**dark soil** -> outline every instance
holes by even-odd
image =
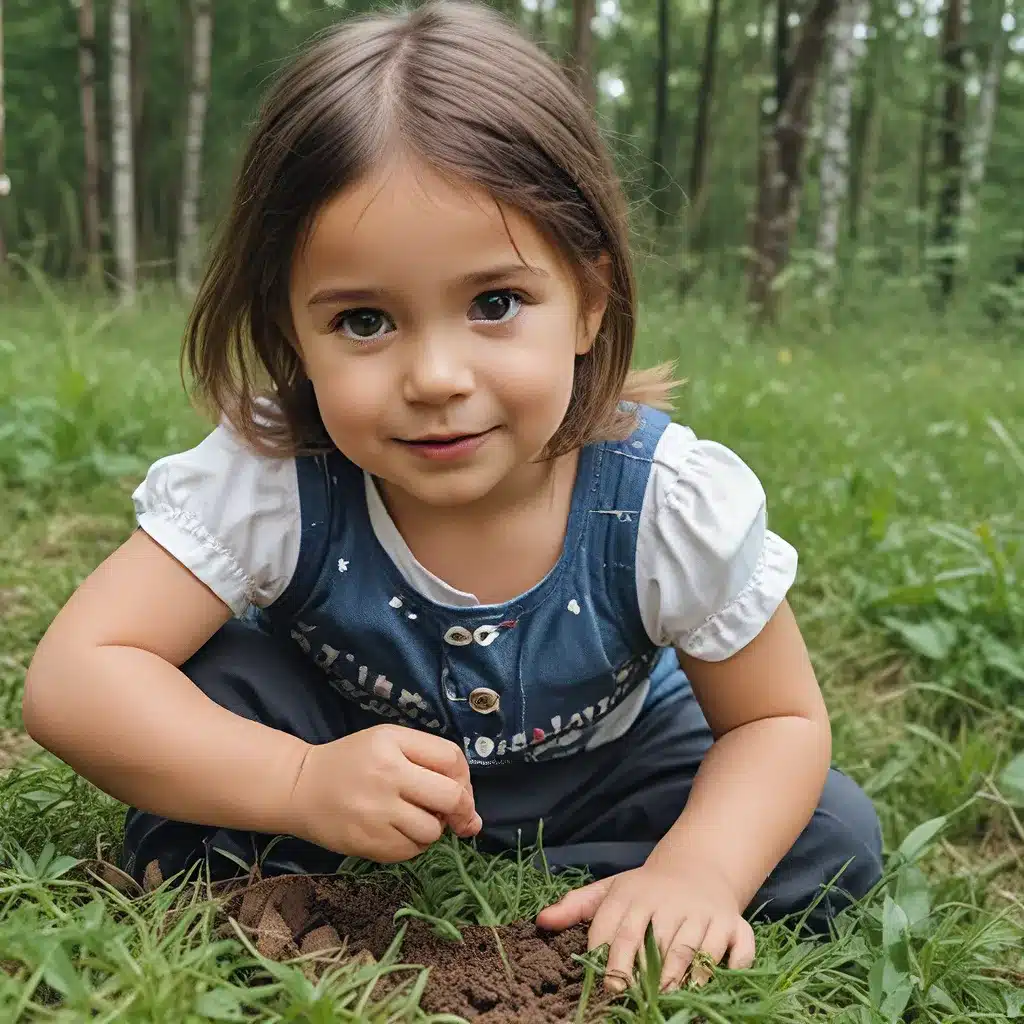
[[[464,927],[462,943],[439,937],[428,922],[408,918],[399,962],[431,968],[420,1006],[430,1013],[454,1013],[478,1024],[553,1024],[575,1020],[583,988],[584,968],[572,955],[587,953],[587,928],[581,925],[558,934],[543,931],[528,921],[492,929],[478,926]],[[261,955],[280,960],[346,945],[346,955],[361,954],[381,959],[395,937],[394,915],[410,895],[393,886],[386,889],[334,875],[273,877],[227,894],[223,910],[251,935]],[[592,1011],[603,994],[599,977],[593,986]],[[330,961],[309,964],[315,974]],[[496,936],[505,952],[509,966],[503,961]],[[382,986],[394,983],[384,978]]]

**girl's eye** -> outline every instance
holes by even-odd
[[[361,308],[346,311],[339,315],[332,324],[332,330],[339,330],[348,337],[362,341],[371,340],[381,337],[395,329],[393,322],[380,310],[369,308]]]
[[[510,321],[518,314],[523,302],[522,297],[515,292],[507,289],[484,292],[474,300],[470,308],[470,319],[484,322],[499,323]],[[475,309],[479,315],[472,315]]]

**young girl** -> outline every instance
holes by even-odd
[[[391,863],[417,855],[449,828],[496,852],[535,840],[541,818],[550,864],[588,866],[600,880],[545,910],[538,923],[553,930],[591,919],[590,944],[610,943],[609,978],[628,975],[650,922],[664,957],[664,985],[679,983],[695,950],[745,967],[755,952],[746,910],[778,916],[806,910],[819,930],[844,902],[829,881],[860,897],[880,876],[879,824],[867,797],[830,766],[830,729],[822,698],[786,596],[796,572],[795,550],[766,528],[764,490],[739,457],[654,410],[668,376],[629,372],[636,312],[623,197],[590,113],[552,61],[487,8],[440,1],[407,13],[353,20],[321,38],[285,72],[259,114],[228,217],[189,323],[185,353],[199,393],[219,414],[221,424],[195,449],[158,460],[134,495],[139,530],[78,589],[43,638],[26,680],[23,717],[30,734],[92,781],[129,805],[124,863],[139,878],[154,860],[165,878],[204,858],[215,878],[236,870],[221,850],[252,863],[276,833],[264,872],[333,871],[345,854]]]

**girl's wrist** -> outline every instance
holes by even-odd
[[[306,825],[295,795],[304,765],[313,745],[291,734],[272,729],[273,735],[265,760],[266,769],[263,780],[253,780],[253,789],[258,802],[255,811],[261,822],[253,830],[269,834],[293,835],[304,839],[308,838]]]

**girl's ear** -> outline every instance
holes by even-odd
[[[576,355],[584,355],[592,348],[603,321],[611,289],[613,270],[611,258],[608,252],[603,251],[592,265],[592,272],[585,281],[582,314],[580,322],[580,333],[576,348]]]

